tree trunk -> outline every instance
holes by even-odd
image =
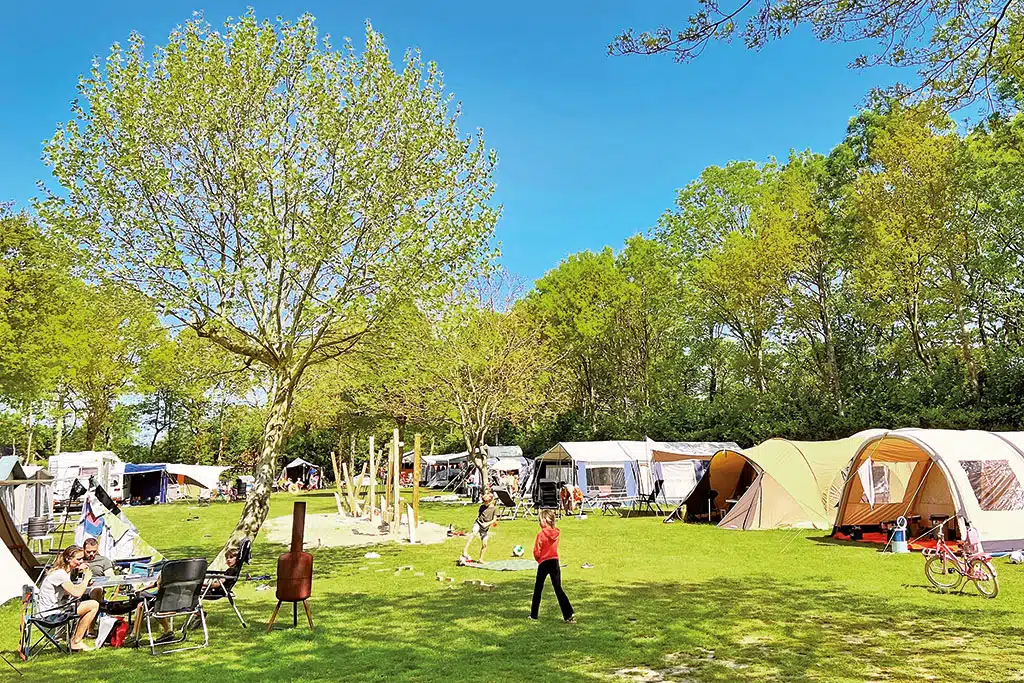
[[[226,444],[226,435],[224,429],[224,423],[225,405],[222,401],[219,414],[219,439],[218,450],[215,464],[220,465],[222,461]]]
[[[90,409],[86,417],[86,435],[85,439],[86,451],[94,451],[97,440],[100,435],[101,421],[93,410]]]
[[[26,462],[31,463],[33,456],[33,449],[34,421],[34,416],[32,412],[28,410],[27,417],[27,439]]]
[[[283,369],[278,372],[275,382],[270,408],[264,430],[262,448],[254,470],[255,481],[252,489],[246,501],[238,523],[214,564],[215,568],[223,565],[223,558],[226,550],[238,547],[243,539],[255,540],[258,533],[268,514],[271,488],[274,477],[276,464],[284,445],[286,427],[290,417],[295,386],[301,373],[301,369],[291,371]]]
[[[54,455],[61,455],[65,415],[64,396],[62,392],[58,393],[57,404],[57,409],[54,424]]]

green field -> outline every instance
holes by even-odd
[[[982,599],[969,588],[963,595],[941,595],[927,588],[921,555],[881,555],[873,548],[833,543],[820,532],[738,532],[697,525],[664,525],[657,519],[590,516],[587,520],[562,520],[563,581],[580,623],[563,624],[549,587],[538,624],[527,620],[533,573],[482,572],[453,566],[463,541],[425,547],[378,546],[379,560],[364,560],[365,549],[313,549],[315,578],[312,605],[317,630],[292,629],[290,613],[278,621],[280,629],[267,636],[263,628],[275,602],[272,590],[257,592],[253,582],[240,583],[241,607],[252,628],[243,630],[224,601],[209,605],[211,644],[207,649],[153,658],[146,650],[105,650],[69,657],[47,654],[23,666],[26,680],[205,681],[325,680],[340,681],[834,681],[1024,681],[1024,569],[997,560],[1002,593],[994,600]],[[237,518],[239,505],[218,504],[201,509],[177,505],[130,510],[129,514],[147,540],[170,557],[213,556]],[[494,533],[488,559],[506,558],[517,543],[531,548],[535,522],[502,522]],[[475,513],[471,507],[427,505],[424,518],[466,529]],[[282,547],[260,541],[255,547],[254,574],[272,573]],[[5,655],[17,646],[17,611],[9,606],[0,613]],[[332,510],[331,495],[304,495],[311,513]],[[293,496],[274,495],[271,516],[287,515]],[[460,585],[467,577],[499,584],[493,593]],[[426,575],[393,574],[393,567],[410,564]],[[434,579],[438,569],[457,579],[455,589]],[[659,674],[615,672],[642,666]]]

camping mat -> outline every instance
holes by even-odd
[[[482,563],[475,562],[464,565],[466,567],[479,569],[501,571],[529,571],[537,568],[537,564],[535,561],[526,559],[509,559]]]

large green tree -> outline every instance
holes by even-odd
[[[436,66],[408,52],[402,70],[395,70],[382,36],[368,26],[361,54],[346,42],[339,50],[319,35],[311,15],[294,22],[260,22],[251,12],[216,30],[200,18],[184,24],[149,55],[137,34],[81,79],[74,115],[45,146],[45,158],[64,190],[50,193],[41,210],[50,222],[70,230],[98,256],[106,276],[151,296],[168,316],[230,351],[265,366],[274,379],[254,488],[228,545],[256,535],[268,512],[270,488],[297,387],[309,366],[352,352],[366,333],[390,315],[399,300],[436,300],[473,274],[486,252],[497,214],[490,204],[495,154],[487,150],[480,135],[463,135],[457,126],[459,114]]]

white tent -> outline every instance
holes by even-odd
[[[656,442],[647,438],[646,445],[650,457],[653,481],[662,480],[662,497],[667,503],[677,504],[689,498],[708,469],[708,464],[715,454],[722,450],[739,450],[739,445],[733,442]]]
[[[27,547],[23,538],[16,528],[5,506],[0,505],[0,537],[4,542],[0,550],[0,606],[12,599],[20,597],[24,594],[24,586],[34,584],[28,573],[37,565],[37,561]]]
[[[902,516],[918,520],[922,528],[946,517],[955,518],[959,536],[964,539],[968,526],[977,529],[985,552],[993,553],[1024,549],[1024,433],[919,429],[900,429],[878,434],[864,441],[856,453],[850,471],[857,473],[847,479],[839,504],[835,528],[876,525],[892,521]]]

